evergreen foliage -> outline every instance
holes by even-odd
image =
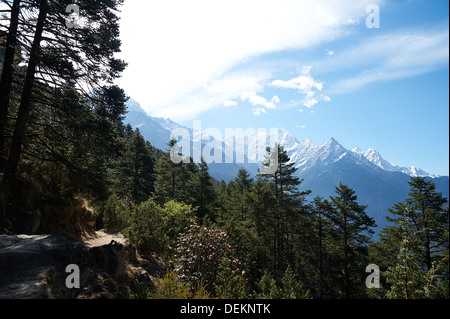
[[[382,230],[377,241],[373,240],[375,221],[365,213],[366,206],[358,202],[357,191],[341,183],[336,187],[334,196],[309,198],[311,191],[302,189],[302,181],[283,146],[277,145],[267,149],[267,158],[277,158],[277,171],[252,177],[248,171],[241,169],[230,183],[214,180],[204,159],[196,163],[181,153],[176,140],[168,141],[169,151],[158,150],[135,129],[123,122],[127,98],[123,90],[112,83],[126,67],[125,62],[114,57],[120,50],[118,10],[123,0],[80,0],[80,28],[66,28],[66,8],[73,0],[1,1],[9,7],[0,24],[1,47],[0,110],[0,233],[15,232],[21,229],[29,213],[43,214],[39,231],[59,234],[68,229],[76,229],[73,238],[81,236],[79,228],[73,225],[80,207],[72,203],[85,203],[84,198],[96,209],[97,227],[124,233],[144,257],[159,256],[172,268],[159,281],[153,292],[143,290],[137,295],[152,298],[318,298],[449,298],[449,215],[447,199],[437,192],[433,182],[423,177],[411,178],[409,198],[393,206],[388,217],[391,224]],[[365,267],[376,263],[381,271],[381,289],[365,289]],[[268,160],[261,167],[269,167]]]
[[[447,199],[443,198],[441,193],[436,192],[434,183],[422,177],[413,177],[409,183],[410,187],[409,197],[404,202],[395,204],[389,212],[393,215],[386,218],[393,224],[384,229],[378,242],[371,244],[371,255],[385,272],[385,284],[383,290],[386,298],[404,299],[449,298],[449,256],[448,252],[449,238],[449,217]]]

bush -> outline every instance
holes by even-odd
[[[164,224],[161,208],[151,199],[136,207],[130,218],[130,225],[126,232],[126,235],[130,240],[142,253],[147,254],[155,253],[160,254],[166,253],[168,249],[168,238],[165,233]]]
[[[181,231],[189,225],[190,221],[195,215],[195,213],[191,206],[173,201],[169,201],[161,207],[152,198],[147,201],[142,203],[135,208],[131,216],[128,229],[126,233],[132,243],[136,245],[143,253],[155,253],[163,255],[167,255],[170,250],[170,245],[174,246]]]
[[[176,273],[172,271],[168,271],[163,278],[159,280],[159,282],[156,287],[156,291],[154,295],[154,299],[187,299],[190,295],[187,283],[178,280]]]
[[[195,218],[195,210],[189,205],[172,200],[165,203],[161,209],[161,214],[164,230],[169,239],[170,245],[175,245],[179,235],[187,228],[188,228],[192,219]]]
[[[177,274],[172,270],[170,270],[161,278],[157,280],[154,292],[147,292],[147,294],[142,294],[145,299],[211,299],[209,292],[201,284],[196,286],[195,291],[188,282],[181,281]]]
[[[214,285],[217,297],[223,299],[244,299],[248,297],[247,294],[246,280],[245,278],[246,274],[246,270],[241,270],[238,263],[237,259],[231,260],[226,257],[224,257],[220,263],[215,285]]]
[[[257,285],[260,291],[260,293],[256,295],[258,299],[281,299],[282,295],[281,296],[281,291],[277,286],[276,282],[267,270],[265,270],[264,274],[261,278]]]
[[[281,287],[278,286],[275,279],[271,276],[267,269],[257,285],[261,293],[256,294],[258,299],[310,299],[311,295],[309,290],[305,290],[303,283],[293,271],[291,267],[292,266],[288,266],[285,271],[283,276],[281,280]]]
[[[217,279],[220,264],[223,263],[221,271],[224,271],[225,264],[231,269],[231,273],[246,272],[232,247],[228,242],[226,233],[218,229],[211,227],[200,227],[193,221],[188,231],[180,236],[178,242],[175,256],[176,270],[182,280],[202,285],[212,291],[215,284],[218,284]]]
[[[116,232],[121,232],[125,230],[129,225],[130,221],[131,209],[129,205],[126,200],[121,199],[115,195],[111,195],[107,201],[103,203],[99,209],[101,213],[100,216],[103,229],[104,227],[107,231]]]

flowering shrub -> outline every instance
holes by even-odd
[[[228,260],[228,264],[232,274],[241,275],[245,275],[247,271],[243,266],[241,260],[237,257],[233,248],[228,242],[226,233],[218,229],[210,227],[201,227],[191,220],[191,225],[187,232],[179,236],[178,245],[177,245],[175,258],[176,264],[176,269],[181,279],[193,282],[210,287],[216,283],[216,279],[220,265],[224,258]]]

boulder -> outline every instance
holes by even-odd
[[[88,298],[89,289],[82,289],[90,286],[94,280],[98,285],[99,278],[107,278],[106,290],[110,287],[115,290],[104,292],[109,297],[126,297],[127,291],[121,283],[127,280],[126,263],[136,261],[136,252],[133,246],[125,246],[114,241],[104,246],[89,248],[83,243],[65,237],[52,235],[0,235],[0,299],[31,299],[54,298],[77,298],[81,292]],[[66,273],[66,267],[72,264],[78,265],[80,272],[80,283],[81,289],[68,289],[65,283],[66,279],[71,273]]]

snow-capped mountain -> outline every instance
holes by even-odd
[[[402,167],[396,164],[392,164],[385,160],[379,153],[379,152],[371,148],[370,148],[365,152],[358,147],[352,150],[354,153],[363,155],[367,160],[386,171],[397,172],[401,172],[414,177],[417,176],[426,176],[434,178],[439,176],[438,175],[432,174],[414,166],[406,167]]]
[[[391,172],[401,172],[410,176],[425,176],[434,178],[438,175],[431,174],[414,166],[404,167],[395,164],[391,164],[382,157],[379,152],[371,148],[364,152],[357,147],[349,151],[333,138],[322,145],[315,144],[310,138],[306,138],[303,142],[299,142],[293,134],[283,128],[276,131],[266,133],[266,139],[260,137],[261,133],[257,132],[253,135],[248,137],[248,143],[253,142],[257,140],[258,149],[273,144],[274,140],[285,148],[292,162],[294,162],[299,174],[317,165],[326,166],[347,157],[356,163],[354,164],[370,166],[373,164],[383,170]],[[254,150],[249,148],[246,155],[253,161],[257,160],[258,155]],[[227,140],[227,145],[231,145],[231,141]]]
[[[370,167],[375,166],[387,172],[400,172],[412,176],[426,176],[432,178],[439,177],[414,166],[405,167],[390,163],[381,156],[378,151],[371,148],[364,152],[357,147],[349,151],[333,138],[321,145],[314,143],[309,137],[300,143],[292,133],[284,129],[267,131],[245,131],[245,139],[233,137],[224,141],[222,145],[222,150],[232,149],[234,162],[238,159],[244,159],[244,166],[252,173],[256,173],[260,162],[264,159],[263,155],[267,146],[273,146],[275,142],[284,146],[285,150],[297,169],[297,174],[301,175],[314,167],[319,166],[325,169],[332,164],[344,160],[348,160],[356,164]],[[129,123],[134,127],[139,129],[142,135],[156,147],[163,150],[168,150],[167,144],[174,129],[181,128],[186,129],[191,135],[194,142],[200,137],[193,134],[193,130],[180,125],[170,119],[161,118],[149,116],[141,107],[139,103],[130,98],[127,103],[128,111],[125,121]],[[200,136],[203,144],[210,142],[221,145],[222,141],[218,141],[201,131]],[[224,180],[232,180],[235,176],[230,176]]]
[[[387,224],[385,216],[393,205],[407,198],[409,189],[408,182],[411,176],[425,176],[434,180],[438,190],[443,192],[444,196],[448,196],[448,177],[437,178],[433,175],[418,169],[401,167],[390,163],[382,158],[376,150],[370,149],[365,152],[358,148],[350,150],[346,148],[333,138],[323,144],[316,144],[308,137],[300,143],[293,134],[283,128],[272,132],[266,132],[264,137],[258,132],[251,136],[248,136],[247,143],[256,142],[258,148],[277,143],[283,146],[297,170],[296,174],[302,179],[301,189],[313,191],[311,196],[320,196],[325,197],[334,195],[336,185],[341,182],[356,190],[359,202],[367,206],[367,213],[374,218],[380,229]],[[247,152],[248,158],[255,162],[257,158],[256,148],[240,148]],[[226,144],[233,144],[229,139]]]
[[[238,165],[229,160],[224,152],[225,148],[222,141],[219,141],[204,132],[200,132],[199,137],[194,133],[192,128],[185,127],[167,118],[153,117],[147,114],[141,107],[139,103],[130,98],[127,103],[128,112],[125,117],[124,124],[130,124],[133,128],[137,128],[145,139],[151,143],[155,147],[164,151],[170,150],[168,144],[172,136],[172,132],[176,129],[185,130],[191,138],[190,144],[191,148],[191,154],[186,154],[182,149],[183,154],[192,156],[198,163],[201,159],[193,154],[194,144],[200,139],[202,151],[206,144],[210,143],[214,145],[222,145],[221,154],[218,155],[222,159],[222,163],[209,163],[209,172],[216,180],[224,180],[228,182],[234,179],[237,175],[238,170],[243,167],[253,174],[257,173],[258,164]],[[224,164],[227,162],[232,162],[229,164]]]
[[[357,147],[351,150],[346,148],[333,138],[323,144],[316,144],[309,137],[300,142],[293,134],[284,129],[260,131],[243,130],[245,138],[235,136],[222,141],[217,140],[204,132],[197,136],[192,129],[184,127],[169,119],[159,118],[147,115],[137,102],[130,99],[128,103],[128,112],[123,123],[130,123],[134,128],[138,128],[143,136],[154,146],[167,152],[171,134],[174,129],[184,129],[188,131],[191,137],[190,143],[192,147],[201,137],[202,152],[207,145],[219,145],[219,156],[221,163],[208,163],[210,175],[218,180],[230,181],[236,178],[239,168],[245,168],[251,175],[256,176],[267,146],[272,146],[276,143],[283,145],[291,162],[295,163],[297,170],[296,174],[303,180],[300,190],[312,190],[311,198],[319,195],[325,198],[335,195],[335,187],[341,182],[355,190],[360,204],[367,205],[367,214],[374,218],[380,229],[386,224],[385,216],[394,204],[404,201],[408,196],[409,187],[408,182],[411,176],[425,176],[432,179],[435,183],[438,191],[442,192],[444,197],[449,197],[449,176],[437,177],[413,166],[409,167],[402,167],[388,162],[374,149],[363,151]],[[208,152],[212,157],[217,158],[215,154]]]

